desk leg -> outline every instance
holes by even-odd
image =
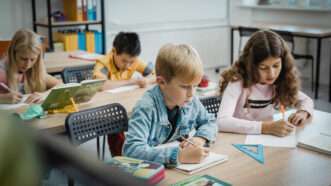
[[[315,86],[315,93],[314,98],[317,99],[318,99],[319,84],[320,66],[320,62],[321,46],[321,38],[317,38],[317,49],[316,53],[317,51],[316,65]]]
[[[329,69],[329,93],[328,91],[329,97],[329,102],[331,102],[331,54],[330,54]]]
[[[233,39],[234,35],[233,37],[234,33],[233,35],[234,30],[231,26],[230,33],[230,41],[231,39],[230,46],[230,63],[232,66],[233,62],[233,49],[234,37]]]

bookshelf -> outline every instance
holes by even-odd
[[[48,48],[49,52],[54,50],[53,29],[54,28],[66,27],[79,26],[85,26],[85,31],[89,31],[89,25],[99,25],[101,26],[102,40],[102,53],[105,54],[106,50],[106,39],[105,34],[106,36],[105,23],[105,16],[104,7],[105,3],[104,0],[99,0],[100,6],[100,13],[101,17],[100,20],[94,21],[66,21],[56,22],[52,21],[52,13],[51,0],[46,0],[47,12],[47,21],[43,22],[39,21],[37,21],[36,14],[36,0],[31,0],[32,8],[32,17],[33,29],[37,34],[38,30],[38,27],[43,27],[47,29],[48,34],[48,38],[49,44]]]

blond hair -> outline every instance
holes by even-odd
[[[203,66],[199,55],[197,51],[192,47],[188,45],[184,44],[174,45],[176,44],[167,44],[162,46],[157,56],[156,63],[155,71],[157,76],[162,76],[166,81],[170,82],[173,78],[177,77],[185,82],[189,83],[198,76],[203,76]]]
[[[43,55],[42,45],[40,36],[36,34],[32,31],[28,29],[21,29],[16,32],[12,39],[7,53],[8,61],[6,73],[8,84],[10,88],[17,91],[18,89],[17,72],[18,71],[17,66],[17,62],[16,58],[18,53],[33,53],[38,55],[36,63],[25,73],[24,84],[24,89],[26,93],[30,93],[38,91],[45,91],[47,87],[45,82],[46,76],[46,71],[42,57]]]

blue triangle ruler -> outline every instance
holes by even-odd
[[[233,146],[237,148],[239,150],[246,154],[257,161],[262,164],[264,164],[264,152],[263,145],[259,144],[254,145],[248,144],[250,145],[244,144],[233,144]],[[255,152],[248,148],[249,147],[253,147],[257,149],[256,152]]]

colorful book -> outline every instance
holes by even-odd
[[[118,167],[127,172],[139,178],[146,180],[149,184],[153,185],[156,184],[162,180],[165,176],[165,170],[163,165],[158,163],[149,161],[132,158],[121,156],[118,156],[114,157],[108,162],[107,163],[112,166]]]
[[[94,36],[95,42],[95,53],[97,53],[102,54],[103,50],[102,43],[102,32],[95,31],[94,34],[96,35]]]
[[[82,21],[83,19],[83,12],[82,1],[80,0],[63,0],[64,15],[68,21]]]
[[[64,107],[72,104],[71,99],[72,97],[76,104],[77,103],[81,103],[86,102],[92,99],[93,96],[99,91],[100,91],[105,81],[106,80],[99,79],[95,79],[97,80],[86,80],[82,81],[79,83],[69,83],[60,85],[52,89],[42,104],[43,109],[46,110],[62,109]]]
[[[87,31],[86,34],[86,47],[87,51],[91,53],[95,53],[95,43],[94,36],[94,32],[90,31]]]
[[[232,185],[228,183],[211,176],[207,175],[204,175],[200,176],[195,176],[189,177],[189,178],[176,183],[171,186],[230,186]]]
[[[83,14],[83,21],[87,21],[88,20],[87,17],[87,0],[82,0],[82,4]]]

